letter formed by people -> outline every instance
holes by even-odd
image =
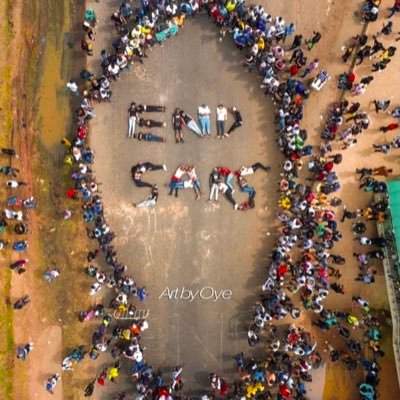
[[[196,299],[213,302],[228,300],[232,299],[232,291],[228,289],[221,289],[217,290],[210,286],[206,286],[200,289],[189,289],[184,287],[172,289],[166,286],[160,294],[158,298],[163,299],[185,301],[192,303]]]

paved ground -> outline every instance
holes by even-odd
[[[203,17],[186,24],[183,31],[162,48],[155,48],[143,67],[138,67],[112,87],[115,94],[111,105],[103,103],[95,108],[97,116],[92,125],[92,142],[96,152],[95,173],[101,182],[108,220],[118,236],[116,242],[122,259],[126,261],[138,282],[147,286],[151,292],[146,305],[150,310],[151,333],[144,337],[148,357],[153,364],[171,367],[180,362],[186,361],[187,379],[192,387],[201,388],[206,381],[206,371],[215,371],[225,374],[232,369],[231,354],[242,346],[248,313],[263,274],[272,240],[265,232],[273,229],[273,213],[276,202],[275,184],[280,160],[274,141],[271,106],[260,94],[253,76],[248,76],[238,62],[230,43],[217,43],[215,32]],[[326,113],[327,105],[340,95],[335,89],[335,75],[346,69],[340,62],[341,47],[351,36],[361,32],[361,26],[355,23],[354,11],[358,5],[307,1],[300,3],[290,0],[267,7],[274,15],[284,15],[288,21],[294,21],[299,31],[309,37],[315,28],[323,32],[323,39],[313,52],[334,77],[321,94],[312,95],[307,105],[306,125],[312,141],[317,142],[321,123],[320,115]],[[260,171],[250,181],[257,189],[256,209],[245,213],[234,212],[226,201],[221,200],[218,210],[203,201],[194,201],[192,192],[186,191],[178,199],[168,197],[165,185],[178,164],[184,162],[195,163],[204,188],[213,165],[222,164],[235,168],[255,161],[261,161],[274,166],[269,176]],[[172,109],[178,105],[194,115],[198,104],[208,102],[214,110],[217,103],[236,104],[244,114],[245,125],[232,139],[202,141],[187,131],[184,145],[175,145],[169,121]],[[154,132],[168,138],[168,144],[140,143],[126,139],[126,110],[132,100],[137,102],[166,104],[168,112],[162,116],[169,126]],[[147,196],[147,189],[138,189],[132,185],[129,171],[132,164],[144,160],[167,164],[168,172],[153,172],[145,177],[160,186],[160,201],[155,211],[134,210],[131,205]],[[157,298],[165,288],[197,290],[205,286],[233,291],[232,300],[213,303],[198,300],[191,303]],[[105,40],[110,43],[109,7],[92,3],[101,19],[94,50],[99,53]],[[349,205],[355,206],[352,175],[355,159],[350,155],[343,167],[344,189],[342,194]],[[354,246],[348,229],[343,229],[345,239],[336,252],[350,255]],[[332,295],[329,302],[332,307],[350,308],[350,289],[347,297]],[[369,156],[370,140],[367,132],[364,145],[357,154],[357,165],[365,164],[363,157]],[[343,275],[346,287],[352,286],[357,267],[350,263]],[[381,307],[388,303],[384,296],[374,296],[375,306]],[[350,376],[339,371],[339,378],[354,386]],[[351,388],[341,394],[341,399],[352,399]],[[355,286],[356,294],[362,294],[370,288]],[[98,57],[94,57],[88,64],[95,71]],[[393,374],[393,365],[388,365],[389,374],[383,374],[382,380]],[[385,291],[380,277],[377,293]],[[109,2],[111,9],[117,7],[117,2]]]
[[[214,32],[207,29],[209,21],[202,17],[185,26],[179,36],[162,48],[155,48],[144,66],[131,76],[126,76],[113,86],[115,97],[112,104],[96,106],[97,117],[92,126],[95,138],[93,142],[97,160],[103,161],[95,164],[96,174],[102,186],[108,220],[119,236],[116,242],[122,258],[129,264],[129,270],[138,281],[149,288],[150,296],[145,305],[150,308],[151,334],[144,338],[150,360],[155,364],[172,366],[184,361],[194,380],[204,387],[204,370],[225,372],[232,367],[231,353],[243,347],[244,329],[257,289],[262,281],[271,239],[265,235],[274,219],[272,211],[276,203],[275,183],[277,179],[279,161],[274,142],[274,132],[271,117],[264,111],[268,101],[257,89],[257,83],[234,59],[234,50],[227,42],[221,44],[215,40]],[[215,130],[212,140],[200,139],[187,130],[184,144],[175,144],[170,120],[172,111],[177,105],[196,116],[197,105],[207,102],[214,112],[219,101],[229,106],[236,105],[242,112],[246,124],[229,139],[215,140]],[[208,176],[213,166],[224,165],[234,169],[257,161],[275,166],[270,174],[258,170],[248,181],[257,188],[256,209],[246,212],[235,212],[223,197],[217,206],[207,202],[208,190]],[[169,139],[167,144],[137,142],[126,138],[127,123],[126,112],[131,100],[152,104],[166,104],[167,113],[156,116],[168,122],[167,128],[154,131]],[[130,168],[135,162],[148,161],[167,164],[168,172],[155,172],[147,174],[144,180],[156,183],[160,186],[160,198],[156,210],[134,209],[130,204],[145,198],[149,189],[138,189],[131,183]],[[192,190],[185,190],[179,198],[169,197],[166,185],[179,163],[195,163],[206,196],[196,202]],[[232,299],[211,301],[197,299],[192,302],[159,298],[164,289],[189,289],[194,291],[208,286],[220,290],[232,290]],[[234,195],[239,201],[247,198],[237,190]],[[203,297],[209,297],[207,288]]]

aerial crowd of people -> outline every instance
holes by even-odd
[[[87,225],[87,236],[96,243],[96,248],[88,252],[85,272],[93,278],[90,296],[108,287],[109,304],[98,304],[78,314],[81,322],[97,319],[98,323],[89,346],[80,345],[66,354],[61,364],[62,371],[71,371],[86,357],[94,360],[108,350],[114,361],[93,376],[83,391],[86,398],[107,384],[118,384],[121,369],[126,363],[140,398],[171,399],[185,398],[180,391],[184,384],[182,366],[176,366],[169,379],[146,361],[140,334],[150,327],[146,318],[136,318],[135,299],[142,303],[148,294],[146,287],[140,285],[128,274],[126,265],[119,260],[113,241],[115,235],[105,219],[102,199],[91,168],[95,155],[89,144],[89,124],[94,115],[94,103],[112,100],[111,81],[119,78],[124,70],[144,61],[147,49],[175,35],[187,17],[205,11],[218,27],[221,41],[230,34],[237,48],[244,51],[244,63],[249,72],[256,71],[262,79],[261,87],[277,103],[276,118],[277,143],[284,156],[278,188],[280,194],[278,218],[280,227],[259,300],[256,304],[248,332],[248,343],[252,347],[262,344],[267,351],[261,360],[245,356],[244,352],[232,356],[239,376],[232,385],[216,371],[209,374],[210,388],[201,396],[202,400],[225,396],[253,398],[260,394],[266,399],[307,399],[306,383],[312,381],[312,370],[326,361],[320,352],[325,345],[331,363],[341,363],[350,371],[361,369],[363,378],[357,385],[360,397],[365,400],[375,400],[378,393],[382,333],[380,317],[369,305],[369,301],[359,296],[352,296],[352,312],[324,308],[323,302],[332,291],[342,295],[347,289],[340,282],[340,267],[347,262],[342,255],[334,253],[334,245],[343,238],[338,225],[338,207],[344,205],[340,221],[355,219],[351,226],[354,238],[368,250],[353,254],[360,268],[355,280],[372,285],[389,243],[384,238],[364,236],[368,221],[383,222],[387,217],[388,200],[383,197],[353,211],[349,210],[335,194],[342,188],[335,167],[341,163],[346,150],[357,144],[357,137],[369,128],[371,119],[360,103],[347,100],[362,95],[374,76],[362,78],[358,84],[353,70],[340,76],[338,85],[345,97],[331,107],[317,147],[307,143],[308,131],[301,126],[305,104],[310,94],[305,78],[318,72],[319,61],[312,53],[323,35],[315,31],[307,41],[296,30],[296,26],[279,16],[274,18],[261,6],[246,6],[242,0],[212,1],[142,1],[136,10],[125,0],[111,17],[119,34],[112,44],[113,51],[106,49],[101,52],[102,75],[98,77],[86,70],[81,71],[84,89],[71,80],[68,87],[81,103],[76,111],[74,136],[62,140],[66,153],[64,163],[70,166],[73,185],[66,191],[69,199],[81,202],[83,219]],[[255,189],[248,184],[246,177],[260,169],[268,172],[270,167],[257,162],[248,167],[243,166],[235,171],[225,166],[215,166],[209,177],[209,201],[216,202],[221,192],[236,210],[254,209]],[[392,38],[393,24],[386,24],[376,35],[363,34],[352,39],[342,58],[345,64],[355,51],[358,64],[380,52],[377,63],[371,62],[372,72],[384,70],[396,52],[396,47],[379,41],[379,37]],[[146,130],[153,127],[165,128],[165,123],[142,117],[143,113],[166,112],[166,107],[132,103],[128,111],[128,138],[163,143],[165,139]],[[201,138],[211,136],[210,107],[203,103],[198,109],[199,127],[194,118],[179,108],[173,112],[172,123],[176,144],[184,142],[182,128],[186,126]],[[319,343],[309,332],[297,325],[275,326],[273,322],[289,316],[295,321],[301,314],[301,307],[314,313],[313,326],[322,331],[336,330],[341,338],[333,343]],[[15,220],[14,230],[17,235],[29,233],[26,218],[20,208],[33,208],[36,204],[32,197],[22,201],[18,196],[11,196],[0,223],[0,229],[5,230],[9,220]],[[179,189],[192,188],[198,199],[204,194],[194,165],[180,164],[169,182],[170,195],[178,196]],[[367,192],[385,194],[387,187],[384,179],[394,171],[383,165],[358,169],[360,188]],[[138,187],[149,187],[152,193],[142,202],[134,205],[139,208],[155,206],[158,199],[158,186],[141,180],[146,172],[161,170],[167,171],[167,167],[146,161],[137,163],[131,170],[133,182]],[[233,118],[231,128],[225,130],[229,110],[221,103],[216,110],[217,137],[222,139],[244,124],[243,119],[236,106],[229,108]],[[93,55],[93,42],[97,25],[95,11],[86,10],[81,48],[89,56]],[[381,129],[384,134],[399,127],[393,119],[400,119],[400,106],[389,110],[391,100],[377,99],[374,103],[376,113],[387,112],[392,120]],[[366,23],[376,21],[379,13],[379,0],[364,1],[361,19]],[[7,165],[0,170],[11,179],[6,184],[12,191],[25,183],[14,179],[19,170]],[[250,197],[239,205],[232,195],[234,177],[240,189]],[[396,137],[387,144],[373,146],[375,150],[385,153],[400,146],[400,138]],[[24,361],[33,347],[32,342],[18,346],[17,357]],[[57,371],[46,381],[46,390],[52,394],[61,376]],[[28,259],[20,259],[9,266],[19,274],[24,273]],[[55,266],[45,271],[44,278],[50,282],[61,273]],[[11,247],[16,251],[25,251],[28,246],[27,240],[17,240]],[[24,296],[13,305],[17,311],[29,303],[29,296]],[[108,268],[105,272],[95,264],[102,254]],[[400,11],[400,3],[396,1],[387,18]],[[122,390],[114,399],[127,400],[130,395]],[[17,156],[13,149],[1,149],[7,156]],[[66,209],[61,217],[68,219],[72,214]],[[1,248],[7,248],[8,242],[0,241]],[[118,318],[127,314],[129,323]],[[137,123],[143,130],[135,132]],[[368,351],[361,353],[365,343]],[[292,44],[286,44],[293,34]]]

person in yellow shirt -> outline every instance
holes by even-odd
[[[185,17],[185,14],[181,13],[179,13],[171,19],[177,25],[182,28]]]
[[[141,33],[146,36],[150,34],[151,33],[151,29],[150,27],[146,25],[147,26],[143,26],[141,29]]]
[[[237,0],[228,0],[225,7],[228,12],[230,12],[234,11],[237,5]]]
[[[116,381],[119,375],[120,366],[119,362],[117,362],[109,369],[108,374],[108,378],[111,382],[116,383]]]
[[[257,42],[258,50],[261,51],[265,49],[265,41],[263,37],[261,36],[258,40]]]

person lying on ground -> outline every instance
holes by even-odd
[[[230,112],[233,116],[235,120],[229,129],[227,133],[227,137],[229,137],[232,132],[243,125],[243,120],[240,112],[235,106],[229,109]]]
[[[146,127],[150,128],[155,127],[166,127],[166,123],[149,119],[140,118],[139,121],[139,126],[142,127]]]
[[[153,185],[149,183],[145,182],[142,181],[142,175],[148,171],[154,171],[163,169],[165,172],[167,169],[165,165],[166,164],[160,165],[153,164],[149,162],[142,162],[135,165],[131,168],[131,172],[132,178],[134,182],[137,187],[148,187],[153,188]]]
[[[4,174],[5,175],[12,175],[10,176],[16,177],[18,172],[20,172],[19,169],[15,168],[10,167],[12,166],[5,166],[0,168],[0,173]]]
[[[15,150],[10,148],[0,148],[2,153],[9,156],[13,156],[17,158],[19,158],[19,156],[17,155]]]
[[[138,113],[147,112],[164,112],[166,111],[166,107],[164,106],[153,105],[139,104],[140,105],[136,105],[136,110]]]
[[[219,182],[218,185],[219,191],[224,194],[228,201],[232,204],[234,209],[236,210],[240,207],[239,206],[232,196],[232,189],[226,184],[222,182]]]
[[[167,141],[167,139],[161,137],[154,134],[150,132],[138,132],[137,134],[133,134],[133,138],[134,138],[140,141],[159,142],[166,143]]]
[[[27,184],[26,182],[20,181],[10,180],[6,182],[6,185],[7,187],[12,189],[17,188],[20,186],[26,186]]]
[[[243,176],[253,174],[260,168],[266,172],[269,172],[271,168],[270,166],[265,166],[262,164],[258,162],[249,167],[242,166],[239,170],[235,171],[235,175],[238,176]]]
[[[184,121],[184,124],[197,135],[203,138],[205,137],[202,133],[199,127],[196,123],[193,117],[191,116],[187,113],[183,111],[181,111],[181,115]]]
[[[153,207],[156,205],[158,198],[158,190],[157,185],[154,185],[151,192],[147,198],[140,203],[135,204],[134,202],[133,206],[139,208]]]

